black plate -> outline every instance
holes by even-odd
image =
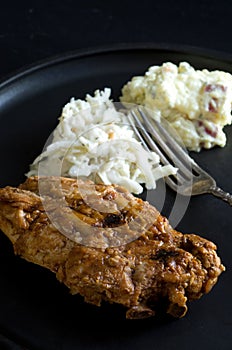
[[[218,252],[227,268],[220,278],[218,283],[208,295],[189,305],[189,311],[183,319],[175,320],[170,318],[135,321],[125,320],[124,309],[115,305],[104,305],[100,308],[85,304],[80,296],[70,296],[67,288],[58,282],[53,274],[46,270],[14,256],[12,246],[2,233],[0,237],[0,328],[2,335],[20,345],[32,350],[87,349],[163,349],[192,349],[229,350],[232,345],[232,304],[231,299],[232,277],[231,269],[232,255],[232,211],[229,205],[209,195],[202,195],[191,199],[189,208],[177,228],[184,232],[196,232],[218,244]],[[118,100],[122,85],[134,75],[143,74],[149,66],[167,61],[178,62],[187,61],[197,68],[221,69],[232,73],[232,60],[228,57],[186,49],[159,48],[145,45],[134,47],[126,47],[97,50],[81,53],[73,53],[41,63],[15,75],[0,84],[0,155],[1,163],[0,186],[17,185],[25,179],[24,175],[33,159],[40,153],[47,138],[55,126],[62,107],[72,96],[84,98],[86,93],[93,93],[95,89],[111,87],[113,99]],[[232,169],[232,129],[227,126],[228,144],[224,149],[216,148],[194,156],[198,162],[216,178],[219,185],[232,193],[231,173]],[[171,193],[170,198],[176,197]],[[167,214],[165,208],[163,214]]]

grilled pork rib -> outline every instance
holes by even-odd
[[[47,268],[54,272],[59,281],[64,283],[74,295],[78,293],[84,297],[85,301],[99,306],[103,300],[124,305],[127,309],[126,317],[130,319],[152,317],[158,305],[166,305],[166,312],[176,317],[183,317],[187,310],[187,300],[199,299],[204,293],[208,293],[215,284],[220,274],[225,269],[217,255],[215,244],[194,234],[183,234],[173,229],[165,218],[152,205],[133,196],[122,187],[115,185],[95,185],[92,194],[89,189],[94,184],[87,182],[87,192],[83,181],[66,178],[47,177],[43,179],[43,186],[39,188],[38,177],[31,177],[18,188],[8,187],[0,189],[0,229],[6,234],[13,244],[15,253],[27,260]],[[70,230],[71,239],[61,232],[64,226]]]

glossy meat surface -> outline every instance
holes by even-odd
[[[85,301],[100,306],[103,301],[121,304],[127,308],[126,318],[145,318],[155,315],[156,309],[163,305],[166,312],[178,318],[186,314],[188,301],[200,298],[203,294],[208,293],[215,284],[224,268],[217,254],[215,244],[195,234],[183,234],[173,229],[165,218],[149,203],[135,197],[120,186],[95,185],[90,182],[65,178],[42,178],[41,183],[37,177],[31,177],[18,188],[8,187],[0,189],[0,229],[6,234],[13,244],[15,253],[29,261],[49,269],[55,273],[57,278],[69,288],[72,294],[81,294]]]

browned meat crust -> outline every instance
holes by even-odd
[[[194,234],[183,234],[171,228],[166,218],[160,215],[156,209],[147,203],[135,197],[119,186],[96,185],[94,193],[85,192],[86,196],[83,200],[83,181],[64,178],[43,178],[43,187],[38,190],[38,177],[31,177],[18,188],[6,187],[0,190],[0,228],[9,238],[13,244],[15,253],[32,262],[47,268],[54,272],[59,281],[63,282],[70,290],[72,294],[81,294],[86,301],[99,306],[103,300],[121,304],[127,308],[126,318],[144,318],[154,315],[157,307],[160,303],[167,305],[166,312],[176,317],[183,317],[187,310],[186,301],[200,298],[204,293],[208,293],[217,281],[218,277],[225,268],[217,255],[215,244]],[[57,220],[58,226],[62,224],[61,220],[66,220],[65,224],[72,235],[73,240],[69,239],[54,226],[53,220]],[[107,203],[112,204],[109,210],[105,210]],[[59,183],[62,188],[63,197],[60,194]],[[127,242],[122,244],[125,234]],[[96,202],[100,210],[96,210]],[[86,231],[86,226],[92,229]],[[76,222],[73,217],[77,218]]]

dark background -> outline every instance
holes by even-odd
[[[232,1],[226,0],[197,0],[193,1],[153,0],[133,1],[129,0],[119,1],[104,0],[100,1],[93,0],[81,1],[70,0],[62,1],[55,0],[27,1],[14,1],[8,0],[0,5],[0,80],[2,80],[27,66],[50,57],[75,50],[81,50],[98,47],[132,43],[154,43],[158,45],[187,46],[218,51],[232,55],[232,31],[231,27],[232,17]],[[0,335],[0,350],[10,349],[21,350],[22,348]]]
[[[232,13],[232,2],[228,0],[199,0],[191,1],[169,0],[148,0],[138,1],[126,0],[122,1],[98,0],[88,0],[84,1],[74,0],[51,0],[29,1],[25,0],[17,1],[7,0],[9,1],[1,1],[0,12],[0,78],[25,65],[30,64],[42,59],[68,51],[118,43],[150,42],[194,46],[227,52],[232,54],[231,25]]]

